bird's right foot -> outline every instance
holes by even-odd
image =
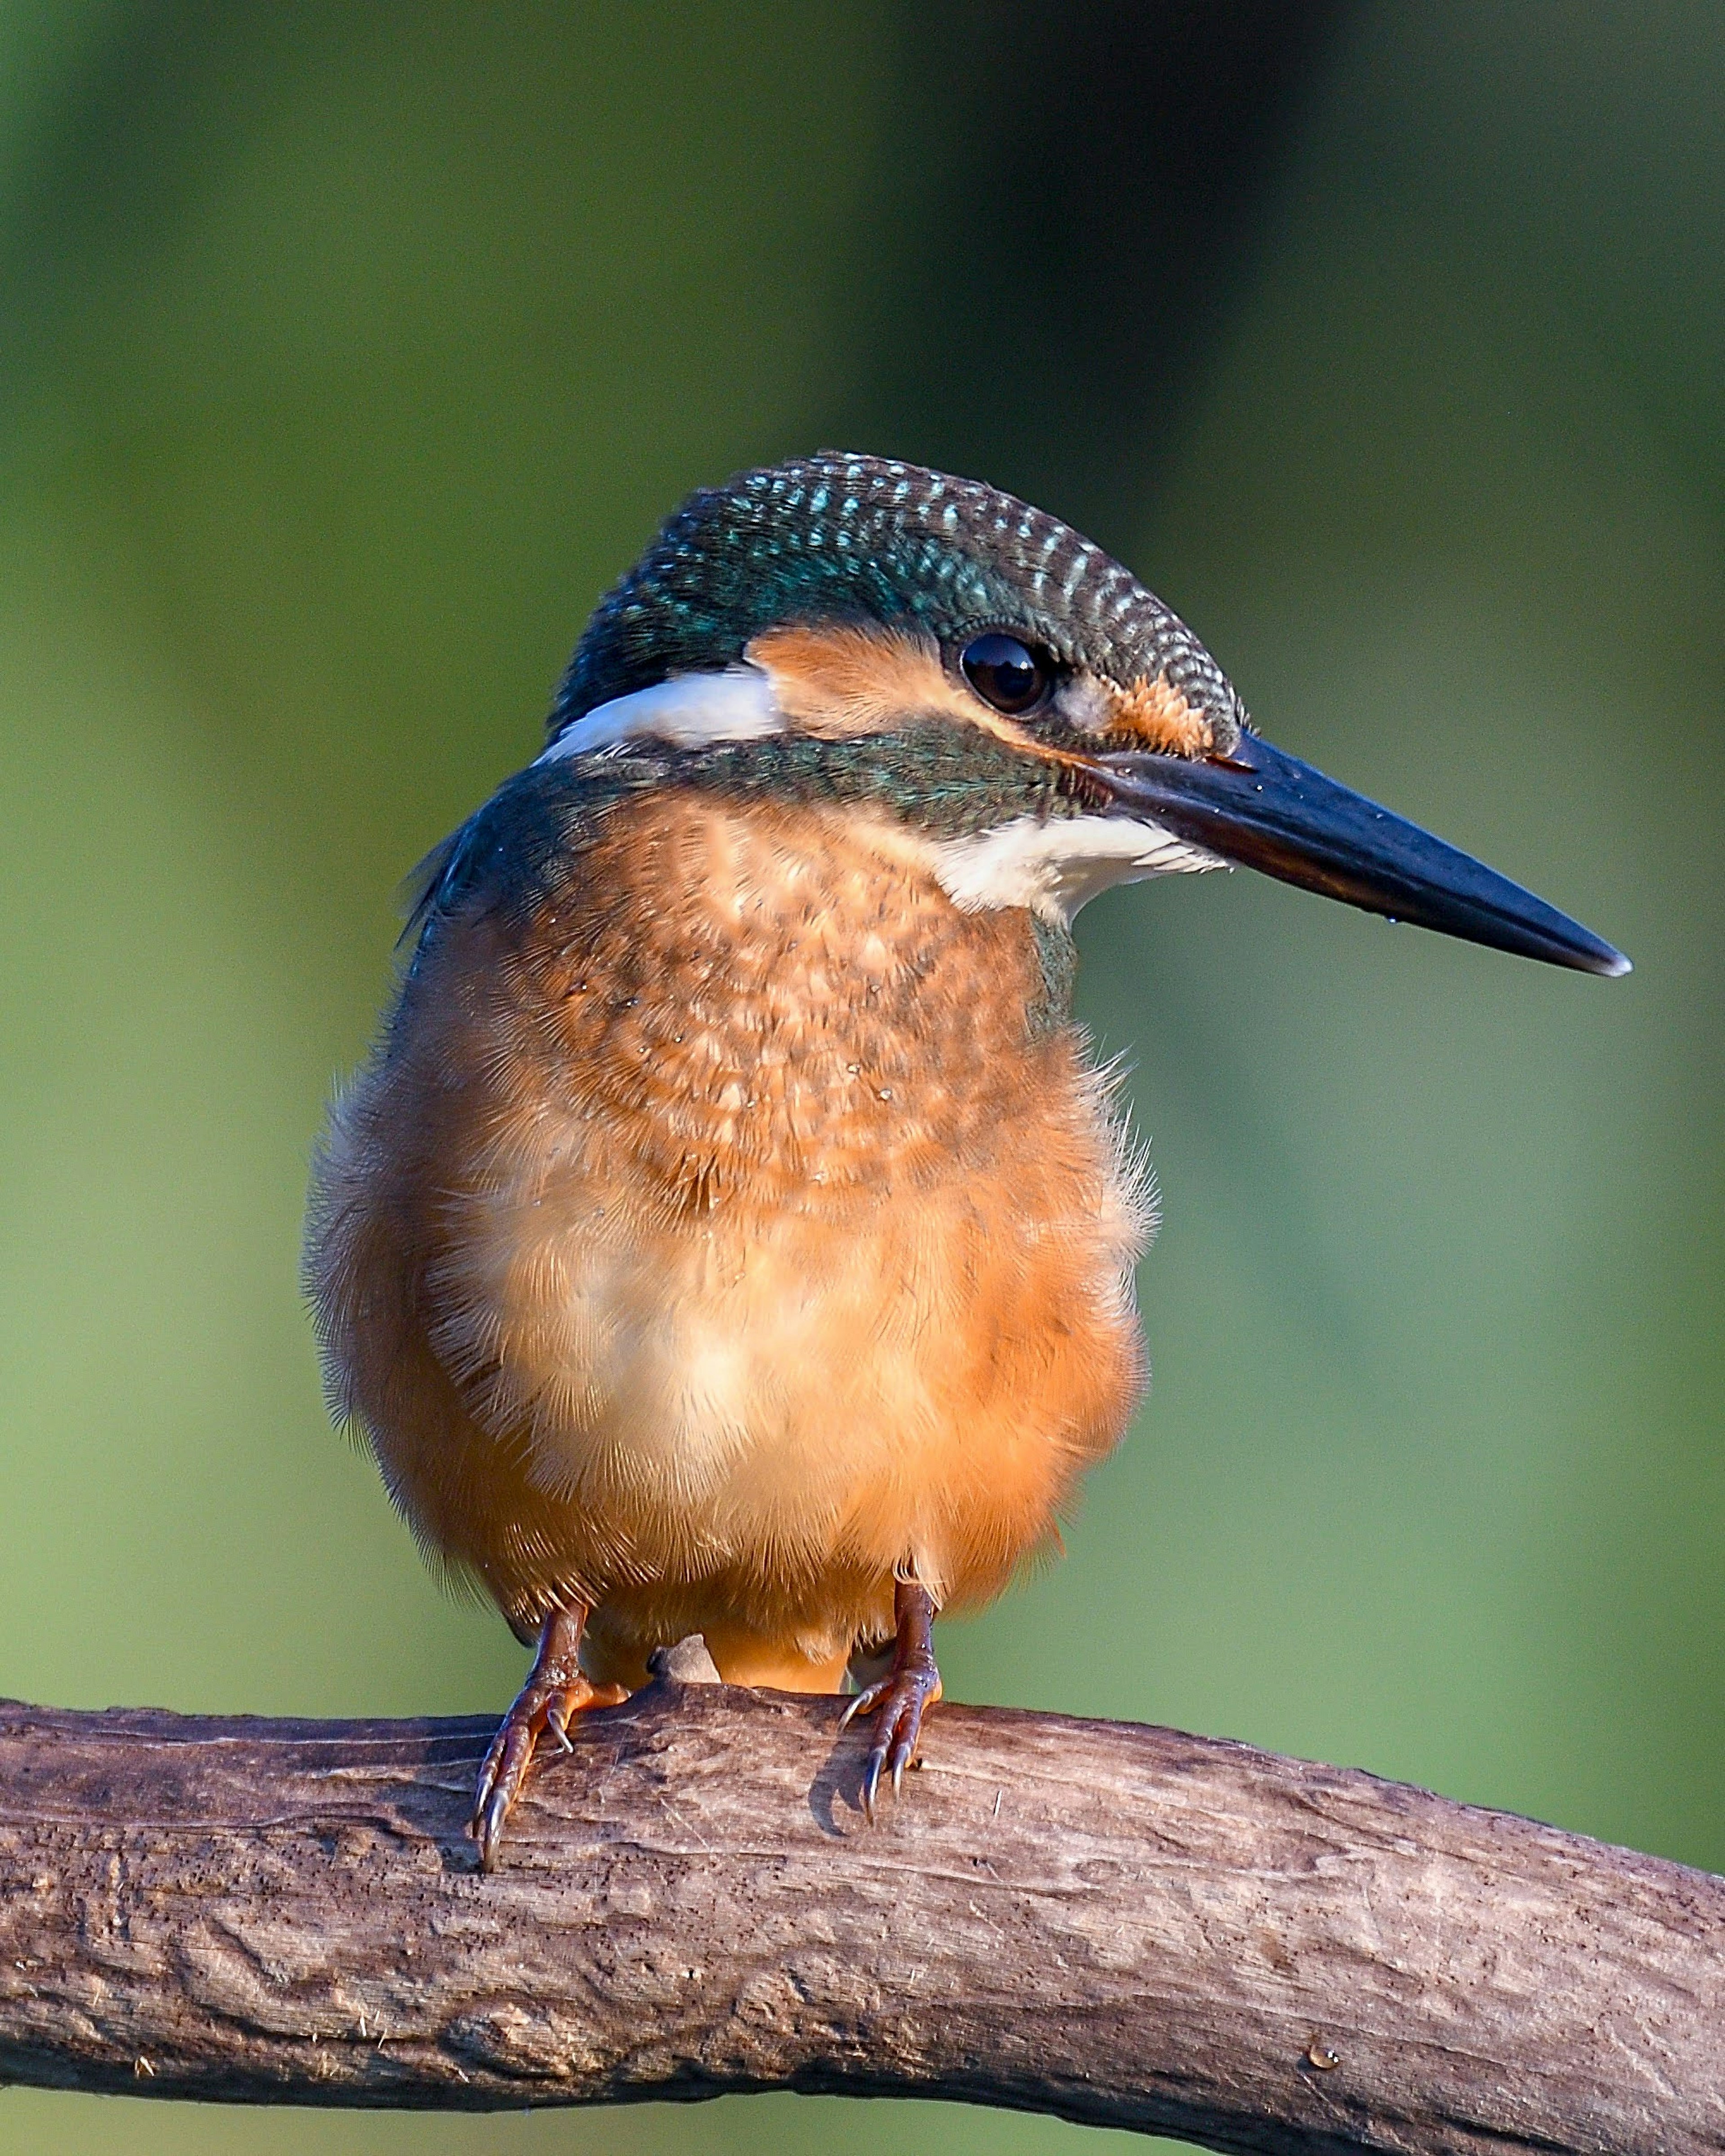
[[[942,1679],[933,1653],[932,1627],[937,1605],[927,1590],[914,1581],[899,1581],[895,1592],[896,1631],[891,1669],[886,1676],[866,1686],[848,1706],[840,1721],[841,1729],[859,1716],[879,1716],[862,1774],[861,1799],[865,1816],[872,1823],[882,1776],[889,1777],[896,1796],[899,1792],[906,1770],[916,1762],[925,1713],[942,1697]]]
[[[505,1825],[522,1789],[540,1738],[547,1733],[566,1751],[572,1748],[566,1732],[573,1715],[585,1709],[621,1703],[629,1694],[621,1685],[594,1686],[580,1669],[578,1656],[586,1611],[555,1610],[545,1620],[534,1664],[526,1681],[498,1728],[480,1768],[468,1831],[477,1845],[481,1871],[494,1870]]]

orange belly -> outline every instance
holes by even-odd
[[[567,889],[525,921],[476,906],[439,925],[418,963],[382,1051],[339,1106],[317,1171],[308,1267],[334,1395],[365,1429],[397,1500],[429,1549],[483,1583],[523,1634],[557,1600],[589,1603],[594,1674],[633,1676],[654,1642],[701,1629],[732,1680],[835,1685],[853,1640],[890,1630],[893,1575],[913,1571],[947,1604],[986,1599],[1048,1536],[1081,1470],[1118,1440],[1142,1383],[1131,1276],[1147,1214],[1102,1087],[1070,1028],[1034,1021],[1043,984],[1028,915],[963,912],[887,838],[829,812],[731,803],[691,792],[614,814],[567,870]]]

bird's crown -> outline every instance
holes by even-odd
[[[765,660],[773,673],[834,675],[806,639],[834,634],[855,686],[861,638],[942,661],[955,691],[968,687],[997,711],[1023,716],[1035,701],[1058,706],[1063,685],[1087,683],[1091,693],[1046,716],[1078,720],[1084,732],[1137,730],[1158,748],[1227,747],[1244,720],[1238,699],[1216,662],[1179,619],[1118,562],[1060,521],[992,487],[896,460],[829,451],[742,474],[721,486],[695,493],[669,520],[640,561],[599,605],[560,686],[549,725],[553,741],[600,708],[670,680]],[[1027,654],[1038,677],[1009,678],[1013,654],[1002,644],[964,658],[991,631]],[[880,682],[870,706],[891,691]]]

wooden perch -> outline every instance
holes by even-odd
[[[946,1706],[933,1717],[922,1770],[871,1830],[856,1810],[864,1730],[835,1731],[841,1703],[685,1683],[667,1673],[624,1707],[580,1720],[572,1754],[537,1771],[494,1876],[480,1877],[462,1825],[489,1722],[313,1722],[0,1707],[0,2077],[39,2085],[252,2102],[480,2109],[781,2089],[960,2098],[1175,2134],[1225,2149],[1686,2152],[1725,2148],[1725,1880],[1371,1778],[1158,1729]]]

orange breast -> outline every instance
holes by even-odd
[[[525,922],[480,909],[440,926],[377,1058],[337,1109],[317,1176],[311,1246],[312,1285],[335,1390],[367,1430],[393,1492],[428,1546],[485,1583],[521,1630],[559,1596],[591,1602],[600,1655],[631,1666],[645,1644],[697,1627],[834,1668],[855,1635],[887,1630],[893,1573],[910,1567],[948,1601],[985,1599],[1048,1534],[1080,1471],[1119,1437],[1142,1379],[1130,1276],[1147,1222],[1104,1091],[1070,1029],[1029,1024],[1042,983],[1027,915],[960,912],[893,832],[829,812],[686,793],[657,794],[609,814],[550,901]]]

